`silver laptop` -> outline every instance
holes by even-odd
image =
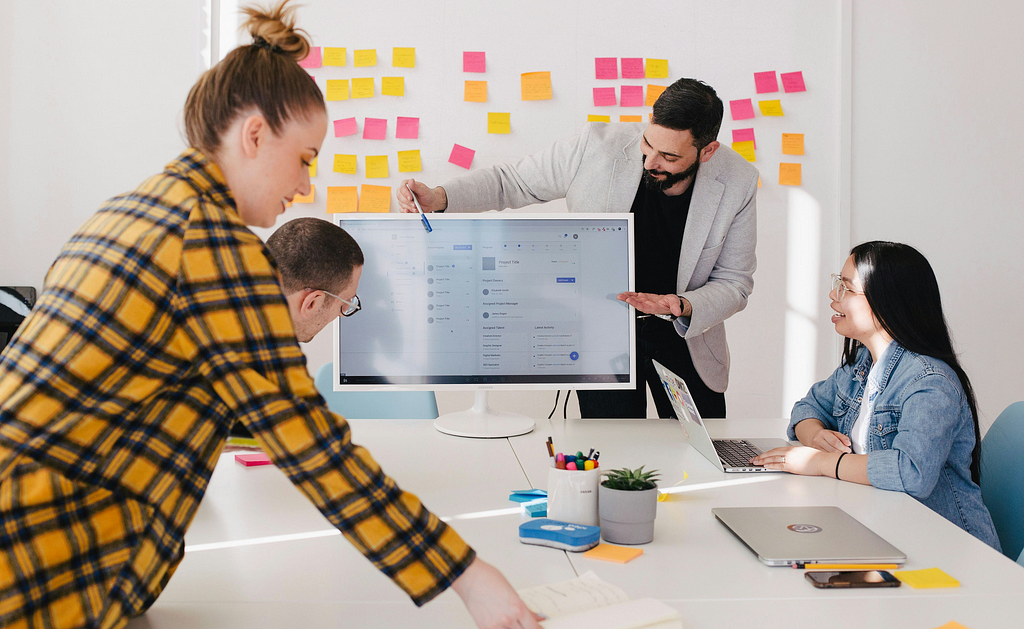
[[[735,508],[713,508],[711,512],[767,566],[788,566],[814,563],[835,564],[904,564],[907,556],[838,507],[739,507]]]
[[[750,464],[750,459],[774,448],[790,446],[790,442],[780,439],[718,439],[712,440],[699,413],[686,384],[680,377],[656,361],[652,361],[665,389],[677,417],[692,447],[722,471],[731,473],[754,472],[782,472]]]

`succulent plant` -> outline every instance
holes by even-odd
[[[626,491],[642,491],[656,488],[656,482],[660,477],[657,470],[646,472],[643,471],[643,466],[633,471],[628,468],[621,468],[607,472],[606,478],[601,484],[610,489]]]

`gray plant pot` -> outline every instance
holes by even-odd
[[[626,491],[606,488],[603,484],[599,486],[599,508],[601,535],[605,541],[620,544],[646,544],[653,540],[658,494],[657,488],[640,491]]]

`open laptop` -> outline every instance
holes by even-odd
[[[768,450],[792,445],[783,439],[720,439],[712,440],[706,429],[686,384],[680,377],[656,361],[652,361],[665,389],[677,417],[691,445],[702,455],[724,472],[736,473],[747,472],[782,472],[750,464],[750,459]]]
[[[789,566],[815,563],[826,564],[905,564],[906,555],[838,507],[813,506],[809,507],[755,507],[713,508],[711,512],[767,566]]]

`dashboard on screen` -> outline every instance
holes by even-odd
[[[334,323],[334,388],[477,388],[483,386],[522,388],[624,388],[634,386],[634,317],[631,308],[615,296],[633,288],[632,216],[628,214],[486,214],[431,215],[432,232],[428,233],[417,215],[347,215],[336,220],[359,244],[366,258],[358,290],[362,311]]]

